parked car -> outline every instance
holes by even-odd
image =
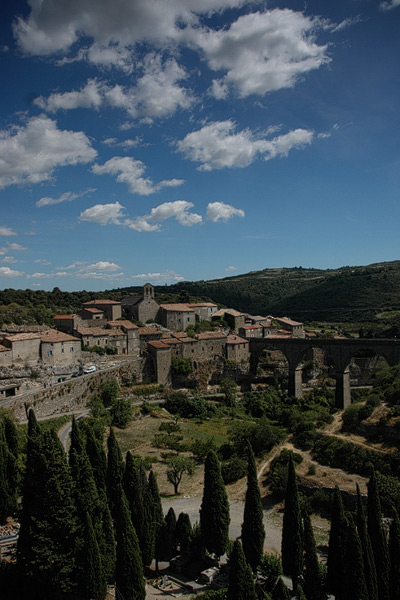
[[[73,378],[82,376],[84,374],[83,370],[79,370],[79,371],[73,373],[71,377],[73,377]]]
[[[89,366],[84,368],[83,373],[86,374],[92,373],[96,371],[97,369],[95,365],[91,365]]]

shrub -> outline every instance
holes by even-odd
[[[238,480],[245,476],[247,472],[247,462],[236,455],[235,455],[221,465],[221,472],[224,483],[227,484],[233,483]]]

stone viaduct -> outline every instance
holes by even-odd
[[[325,359],[329,359],[334,366],[336,374],[336,380],[335,403],[338,408],[345,408],[350,405],[351,401],[349,366],[351,359],[361,351],[369,351],[384,358],[391,367],[400,361],[400,340],[392,339],[366,339],[362,338],[350,339],[310,339],[290,338],[286,339],[269,337],[271,338],[250,338],[251,372],[256,373],[259,360],[264,350],[268,349],[281,351],[288,361],[289,394],[298,398],[302,397],[302,361],[306,352],[314,348],[319,348],[325,353]]]

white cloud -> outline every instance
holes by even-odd
[[[91,38],[103,48],[113,44],[128,46],[143,41],[149,41],[158,44],[181,39],[185,32],[185,26],[198,24],[197,14],[208,14],[229,7],[239,6],[245,2],[241,0],[202,0],[200,4],[197,0],[154,0],[150,2],[146,0],[116,0],[112,3],[108,0],[83,0],[67,2],[55,2],[51,0],[28,0],[32,11],[26,19],[19,18],[14,25],[14,33],[22,50],[29,54],[45,55],[60,51],[67,51],[77,40],[80,36]]]
[[[77,132],[58,129],[56,122],[43,115],[29,119],[24,127],[16,126],[9,130],[0,132],[0,154],[3,158],[0,162],[0,188],[15,184],[33,184],[49,180],[57,167],[91,162],[98,153],[92,148],[88,138],[83,132]]]
[[[216,222],[220,220],[226,221],[235,216],[244,217],[246,213],[241,209],[237,209],[230,205],[226,204],[222,202],[215,202],[213,203],[209,203],[207,207],[207,220],[211,220],[212,222]]]
[[[113,204],[97,204],[87,209],[81,213],[79,219],[82,221],[89,221],[97,223],[101,225],[111,224],[121,224],[121,219],[124,216],[123,211],[124,208],[118,201]]]
[[[67,92],[50,94],[49,98],[39,97],[34,100],[35,104],[44,110],[53,113],[60,109],[69,110],[80,108],[87,108],[97,110],[107,106],[124,110],[133,118],[142,118],[150,121],[173,114],[179,108],[187,110],[195,100],[186,89],[180,86],[178,82],[186,78],[186,71],[178,65],[175,59],[169,59],[163,63],[160,55],[150,54],[145,57],[142,67],[143,75],[137,79],[136,85],[131,87],[124,87],[120,85],[110,86],[103,82],[96,79],[90,79],[80,90]]]
[[[286,156],[291,149],[298,148],[311,143],[314,133],[310,131],[299,129],[291,131],[286,134],[270,139],[255,135],[248,129],[235,133],[235,123],[231,120],[226,120],[205,125],[202,129],[187,134],[185,138],[177,143],[178,149],[190,160],[201,163],[199,169],[206,171],[234,167],[245,167],[251,164],[260,155],[265,161],[278,156]]]
[[[5,256],[0,262],[5,263],[13,264],[19,262],[12,256]]]
[[[327,55],[327,46],[316,45],[315,36],[317,31],[326,28],[325,22],[288,9],[275,9],[271,11],[253,13],[241,16],[229,28],[216,31],[198,28],[192,30],[192,40],[202,48],[212,70],[227,72],[219,83],[214,81],[212,90],[216,98],[221,98],[226,92],[227,86],[234,86],[243,98],[252,94],[261,95],[284,88],[292,88],[303,75],[322,66],[331,60]]]
[[[28,279],[48,279],[66,277],[74,277],[111,280],[122,277],[121,267],[115,263],[108,261],[100,261],[93,263],[84,263],[79,261],[67,267],[47,273],[43,272],[36,272],[27,276]],[[75,269],[68,272],[69,268]]]
[[[59,204],[65,202],[69,202],[82,197],[91,192],[96,191],[93,189],[88,189],[83,192],[79,193],[67,192],[63,194],[56,198],[48,197],[41,197],[36,203],[36,207],[40,207]]]
[[[117,138],[108,138],[103,141],[104,144],[107,145],[111,147],[121,147],[126,149],[138,146],[138,145],[143,144],[142,138],[138,137],[137,137],[133,139],[128,139],[120,141],[117,140]]]
[[[181,200],[182,201],[167,202],[151,209],[150,214],[131,220],[127,220],[126,223],[128,227],[137,231],[144,232],[159,231],[160,229],[159,223],[171,218],[175,218],[180,225],[189,227],[202,222],[202,217],[198,214],[189,212],[189,209],[193,207],[193,203]]]
[[[142,177],[146,167],[142,162],[131,157],[114,157],[102,165],[95,164],[92,168],[93,173],[100,175],[103,174],[117,175],[118,182],[127,184],[131,193],[135,193],[141,195],[149,195],[154,193],[165,187],[175,187],[184,183],[184,181],[176,179],[162,181],[156,185],[148,178]]]
[[[394,9],[400,6],[400,0],[388,0],[390,1],[381,2],[380,5],[381,10],[385,11],[389,11]]]
[[[86,271],[91,271],[96,270],[94,271],[111,272],[120,271],[121,267],[115,263],[114,263],[107,261],[98,261],[98,262],[90,264],[80,269],[80,273],[82,274]]]
[[[228,272],[235,271],[237,270],[237,267],[234,266],[230,266],[226,268],[225,271],[230,271]]]
[[[51,263],[51,262],[45,259],[37,259],[33,262],[40,264],[46,265],[50,265]]]
[[[154,284],[158,283],[159,284],[173,283],[178,281],[182,281],[186,278],[172,270],[169,270],[164,272],[147,273],[143,273],[127,277],[127,280],[139,280],[150,281]]]
[[[24,275],[24,273],[20,271],[10,269],[9,267],[0,267],[0,277],[15,277]]]
[[[0,236],[5,236],[5,237],[18,235],[17,234],[17,233],[10,228],[5,226],[0,226]]]
[[[13,243],[7,242],[7,246],[0,248],[0,253],[3,254],[6,252],[15,251],[23,251],[27,250],[27,248],[18,243]]]

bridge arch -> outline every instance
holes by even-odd
[[[335,400],[337,408],[345,408],[351,404],[350,379],[350,363],[354,355],[361,351],[368,350],[384,357],[391,367],[400,361],[400,340],[387,340],[358,338],[354,339],[316,339],[280,338],[271,336],[267,338],[253,338],[249,341],[251,372],[256,373],[259,358],[264,349],[273,347],[281,351],[288,361],[289,380],[288,387],[289,394],[301,398],[303,393],[302,384],[302,361],[305,354],[313,348],[320,348],[325,352],[325,356],[329,356],[334,366],[336,383]]]

